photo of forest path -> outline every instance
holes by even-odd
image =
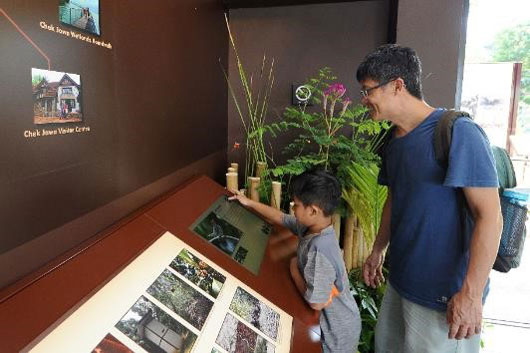
[[[190,353],[197,338],[196,335],[142,295],[138,300],[116,325],[116,328],[126,335],[147,351],[151,353]]]
[[[216,271],[205,262],[201,260],[190,252],[185,249],[183,249],[175,259],[171,262],[170,267],[213,297],[216,299],[226,279],[223,275]]]
[[[277,335],[280,316],[275,311],[265,304],[240,287],[238,287],[230,306],[230,309],[246,321],[269,337],[275,340],[277,339]]]
[[[213,211],[194,228],[194,231],[210,243],[214,245],[229,255],[233,254],[239,241],[243,234],[243,232],[225,220],[218,217]]]
[[[189,323],[199,330],[201,330],[214,303],[182,280],[166,269],[148,289],[147,292]]]

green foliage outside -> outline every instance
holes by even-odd
[[[493,52],[492,57],[493,61],[500,62],[522,62],[522,72],[518,124],[518,128],[520,127],[523,132],[530,132],[530,22],[526,23],[520,24],[502,31],[496,35],[492,48]]]

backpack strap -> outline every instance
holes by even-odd
[[[452,131],[454,123],[456,120],[462,117],[466,117],[471,118],[471,117],[467,112],[452,110],[447,110],[442,116],[439,120],[435,128],[434,135],[434,140],[435,158],[444,168],[448,167],[449,152],[451,144],[452,138]]]

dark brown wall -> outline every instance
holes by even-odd
[[[465,40],[469,0],[426,1],[422,0],[399,0],[397,28],[397,43],[412,47],[418,52],[423,64],[423,82],[425,100],[433,106],[458,107],[460,103],[463,63],[465,51]]]
[[[284,108],[291,103],[291,84],[304,82],[308,78],[314,76],[321,67],[330,66],[340,81],[348,88],[347,93],[355,102],[359,101],[359,86],[355,79],[355,72],[358,64],[367,53],[379,45],[385,43],[387,38],[388,0],[299,6],[230,10],[230,24],[235,36],[240,55],[249,72],[258,70],[263,54],[275,58],[275,84],[270,102],[268,121],[276,121],[280,119]],[[235,141],[242,142],[241,124],[231,97],[228,97],[228,159],[232,161],[241,160],[241,151],[232,151],[231,147]],[[281,160],[280,150],[289,137],[285,136],[272,142],[276,159]],[[230,51],[230,78],[237,84],[237,74],[232,51]]]
[[[33,105],[31,91],[31,68],[47,69],[47,63],[4,17],[0,15],[0,187],[2,194],[0,201],[0,288],[81,242],[194,174],[204,173],[217,177],[226,164],[225,154],[227,130],[226,114],[227,106],[226,85],[218,64],[219,57],[226,63],[227,45],[222,5],[216,0],[160,0],[155,5],[137,1],[100,0],[101,40],[113,43],[110,50],[41,29],[38,22],[42,21],[85,34],[79,30],[58,23],[58,0],[32,1],[0,1],[0,6],[51,59],[51,70],[80,74],[82,83],[84,121],[70,126],[90,126],[90,133],[25,139],[24,131],[42,127],[33,125]]]

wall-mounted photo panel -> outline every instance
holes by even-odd
[[[201,330],[213,306],[213,302],[186,283],[167,270],[165,270],[152,285],[148,288],[147,292],[163,304],[169,309],[185,320],[199,330]]]
[[[248,323],[253,326],[272,339],[276,340],[280,318],[279,314],[272,309],[267,305],[240,287],[238,287],[231,303],[230,310],[237,314]]]
[[[59,14],[59,21],[64,24],[72,26],[95,35],[100,35],[100,0],[59,0],[59,4],[58,8]]]
[[[72,123],[83,121],[82,104],[82,94],[81,77],[77,74],[31,68],[34,120],[34,124],[40,125],[45,124]]]
[[[213,297],[213,298],[217,298],[226,279],[226,277],[221,274],[195,255],[185,249],[183,249],[175,259],[171,262],[170,267]]]
[[[191,225],[190,229],[209,243],[221,250],[253,273],[258,275],[271,229],[270,225],[235,201],[228,201],[227,196],[222,196]]]
[[[126,345],[121,342],[111,334],[107,334],[101,341],[92,351],[92,353],[133,353],[133,351],[129,349]]]
[[[229,313],[228,313],[225,318],[222,326],[216,340],[217,344],[230,353],[275,353],[275,346],[259,335],[248,326]]]
[[[116,325],[119,330],[143,348],[149,352],[190,352],[197,338],[195,334],[188,329],[146,298],[142,296]]]
[[[69,316],[52,326],[51,331],[39,341],[24,349],[33,353],[64,352],[91,352],[98,353],[129,352],[232,353],[259,353],[289,353],[291,345],[292,317],[197,251],[167,231],[154,243]],[[197,268],[206,269],[217,277],[222,286],[215,297],[201,287],[194,272]],[[174,268],[175,263],[184,259],[189,266],[191,275],[182,274],[183,267]],[[113,347],[120,350],[113,351]]]

